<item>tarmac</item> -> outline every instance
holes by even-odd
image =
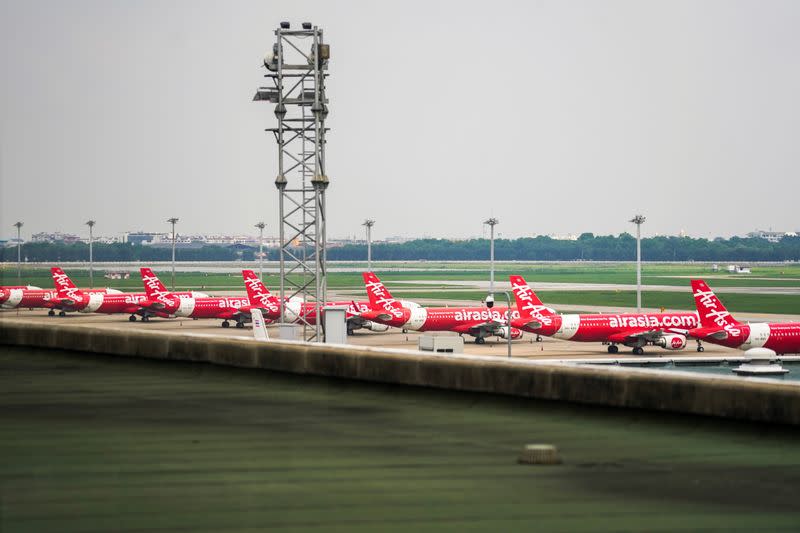
[[[223,328],[219,319],[188,319],[184,318],[166,319],[151,318],[149,322],[130,322],[127,314],[110,315],[71,313],[64,317],[55,316],[50,317],[44,309],[28,310],[0,310],[0,322],[4,318],[22,318],[38,323],[65,323],[132,331],[183,331],[187,333],[212,335],[222,337],[253,337],[250,325],[240,329],[233,327]],[[594,358],[609,358],[607,348],[600,343],[580,343],[545,337],[538,343],[532,333],[524,333],[522,338],[511,342],[513,358],[537,359]],[[413,350],[417,349],[420,332],[410,331],[406,333],[392,327],[386,332],[379,333],[358,329],[354,335],[348,337],[348,343],[357,346]],[[472,355],[507,356],[507,341],[496,337],[488,338],[485,344],[479,345],[473,342],[472,337],[464,336],[464,353]],[[694,357],[698,355],[695,341],[690,341],[685,350],[673,351],[650,346],[645,348],[645,355],[652,357]],[[742,351],[704,343],[705,352],[701,355],[711,357],[740,356]],[[271,325],[267,328],[271,338],[280,338],[278,325]],[[621,347],[617,357],[632,356],[629,348]],[[437,335],[455,335],[447,332],[436,332]]]

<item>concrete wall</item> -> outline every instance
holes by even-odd
[[[655,373],[651,371],[618,367],[586,367],[466,356],[436,355],[362,347],[323,345],[276,341],[261,343],[245,338],[226,338],[170,332],[142,332],[63,324],[34,324],[12,319],[3,319],[0,323],[0,344],[72,350],[91,353],[198,362],[285,372],[466,391],[472,391],[609,406],[649,409],[796,425],[800,424],[800,386],[786,383],[743,380],[733,377],[710,377],[681,372]]]

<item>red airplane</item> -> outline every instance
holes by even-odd
[[[691,280],[691,284],[696,306],[699,314],[700,327],[688,330],[688,334],[696,339],[747,351],[753,348],[766,348],[773,351],[776,355],[790,353],[800,353],[800,323],[754,323],[742,324],[733,318],[719,299],[703,280]]]
[[[262,312],[267,320],[280,320],[280,301],[278,297],[272,295],[253,270],[243,270],[242,273],[251,307],[258,307]],[[348,335],[352,335],[355,330],[364,328],[374,332],[385,332],[389,326],[364,319],[360,314],[370,309],[368,302],[334,302],[325,302],[323,308],[330,306],[348,306],[346,313]],[[312,303],[305,303],[301,298],[287,298],[285,305],[286,318],[290,321],[295,322],[302,318],[311,324],[316,324],[316,305]]]
[[[140,268],[145,290],[146,300],[143,304],[146,308],[156,310],[159,316],[178,317],[185,317],[194,319],[207,318],[222,319],[222,328],[230,327],[229,320],[234,320],[237,328],[243,328],[251,319],[249,310],[252,306],[246,297],[211,297],[204,295],[200,298],[194,293],[170,293],[150,268]]]
[[[552,309],[545,307],[524,279],[520,276],[511,275],[510,279],[520,316],[518,320],[512,320],[512,326],[541,335],[581,342],[601,342],[608,345],[608,352],[613,354],[619,351],[618,345],[632,347],[634,355],[643,355],[645,346],[651,345],[670,350],[682,350],[687,344],[686,330],[696,327],[698,323],[697,313],[657,313],[593,314],[584,315],[570,314],[558,314]],[[703,351],[703,347],[698,344],[698,351]]]
[[[508,338],[509,330],[507,322],[508,308],[504,307],[436,307],[424,308],[417,305],[410,306],[405,302],[395,300],[373,272],[364,272],[363,276],[370,302],[370,310],[361,314],[364,318],[394,327],[419,331],[450,331],[473,336],[476,344],[483,344],[486,337],[493,336]],[[511,339],[519,339],[523,334],[518,328],[510,327]],[[512,311],[512,318],[518,316],[516,311]]]
[[[145,300],[145,295],[141,293],[122,293],[118,291],[114,294],[98,292],[88,292],[77,288],[69,277],[65,274],[61,268],[53,267],[51,271],[56,289],[56,296],[52,305],[60,309],[59,316],[65,316],[66,312],[100,313],[111,314],[130,314],[135,320],[135,315],[142,312],[141,301]]]
[[[2,287],[0,290],[0,307],[4,309],[25,308],[31,309],[38,308],[45,308],[49,309],[48,314],[53,317],[56,309],[63,310],[57,298],[57,289],[48,289],[17,287]],[[82,289],[86,294],[123,294],[119,290],[107,288],[101,289]]]

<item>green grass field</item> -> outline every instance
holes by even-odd
[[[800,298],[792,295],[758,294],[744,294],[719,292],[718,294],[730,312],[774,313],[779,314],[800,314]],[[615,307],[636,307],[636,291],[550,291],[544,290],[535,292],[546,304],[611,306]],[[692,310],[696,310],[691,293],[688,289],[686,293],[658,291],[642,291],[642,307]],[[411,300],[441,299],[439,300],[468,300],[480,302],[487,296],[483,291],[426,291],[411,290],[399,292],[393,296]],[[498,306],[505,302],[503,295],[498,301]]]
[[[797,530],[800,524],[797,488],[800,481],[800,434],[794,429],[643,412],[594,408],[482,395],[366,384],[190,364],[84,356],[73,353],[4,349],[0,354],[0,528],[1,532],[256,531],[279,529],[283,531],[716,531]],[[565,461],[561,466],[538,467],[515,464],[520,447],[533,441],[557,444]]]
[[[750,276],[711,273],[708,265],[688,265],[644,264],[643,269],[643,285],[686,286],[686,293],[655,291],[644,291],[642,304],[648,307],[664,307],[672,309],[695,309],[689,294],[688,277],[715,277],[709,280],[711,286],[718,289],[730,311],[791,314],[800,314],[800,299],[789,295],[724,293],[725,287],[800,287],[800,266],[791,264],[754,267]],[[438,291],[435,285],[413,283],[422,280],[466,282],[487,279],[486,264],[393,263],[390,268],[413,267],[421,270],[398,272],[376,270],[391,289],[405,298],[467,300],[481,301],[486,295],[476,291],[453,291],[458,285],[447,286],[448,291]],[[496,278],[504,281],[510,273],[520,273],[534,286],[539,282],[635,284],[635,266],[630,264],[585,263],[565,264],[499,263]],[[547,303],[573,305],[598,305],[628,307],[635,306],[635,294],[631,291],[613,291],[543,291],[539,294]],[[176,277],[176,288],[180,290],[244,290],[239,273],[203,273],[177,272]],[[353,295],[364,294],[360,270],[329,273],[329,288],[353,291]],[[142,285],[136,273],[129,280],[105,280],[100,272],[95,274],[95,286],[106,286],[128,291],[142,291]],[[24,269],[23,281],[40,287],[52,287],[52,280],[48,271],[43,269]],[[16,284],[16,272],[11,266],[5,265],[0,270],[0,284]],[[72,269],[68,272],[78,286],[89,286],[88,270]],[[280,280],[276,274],[265,274],[265,283],[272,291],[277,292]],[[169,270],[160,270],[156,272],[168,286],[171,274]]]

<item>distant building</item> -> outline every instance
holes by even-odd
[[[768,231],[760,230],[756,230],[758,231],[751,232],[747,234],[747,237],[752,238],[759,238],[764,239],[770,242],[776,243],[780,241],[783,237],[793,237],[799,234],[795,232]]]
[[[73,234],[67,234],[59,232],[42,232],[31,235],[31,242],[46,243],[57,243],[73,244],[81,241],[81,238]]]
[[[141,245],[158,243],[170,239],[171,235],[166,233],[151,233],[138,231],[140,232],[130,232],[124,235],[124,242],[134,245]]]

